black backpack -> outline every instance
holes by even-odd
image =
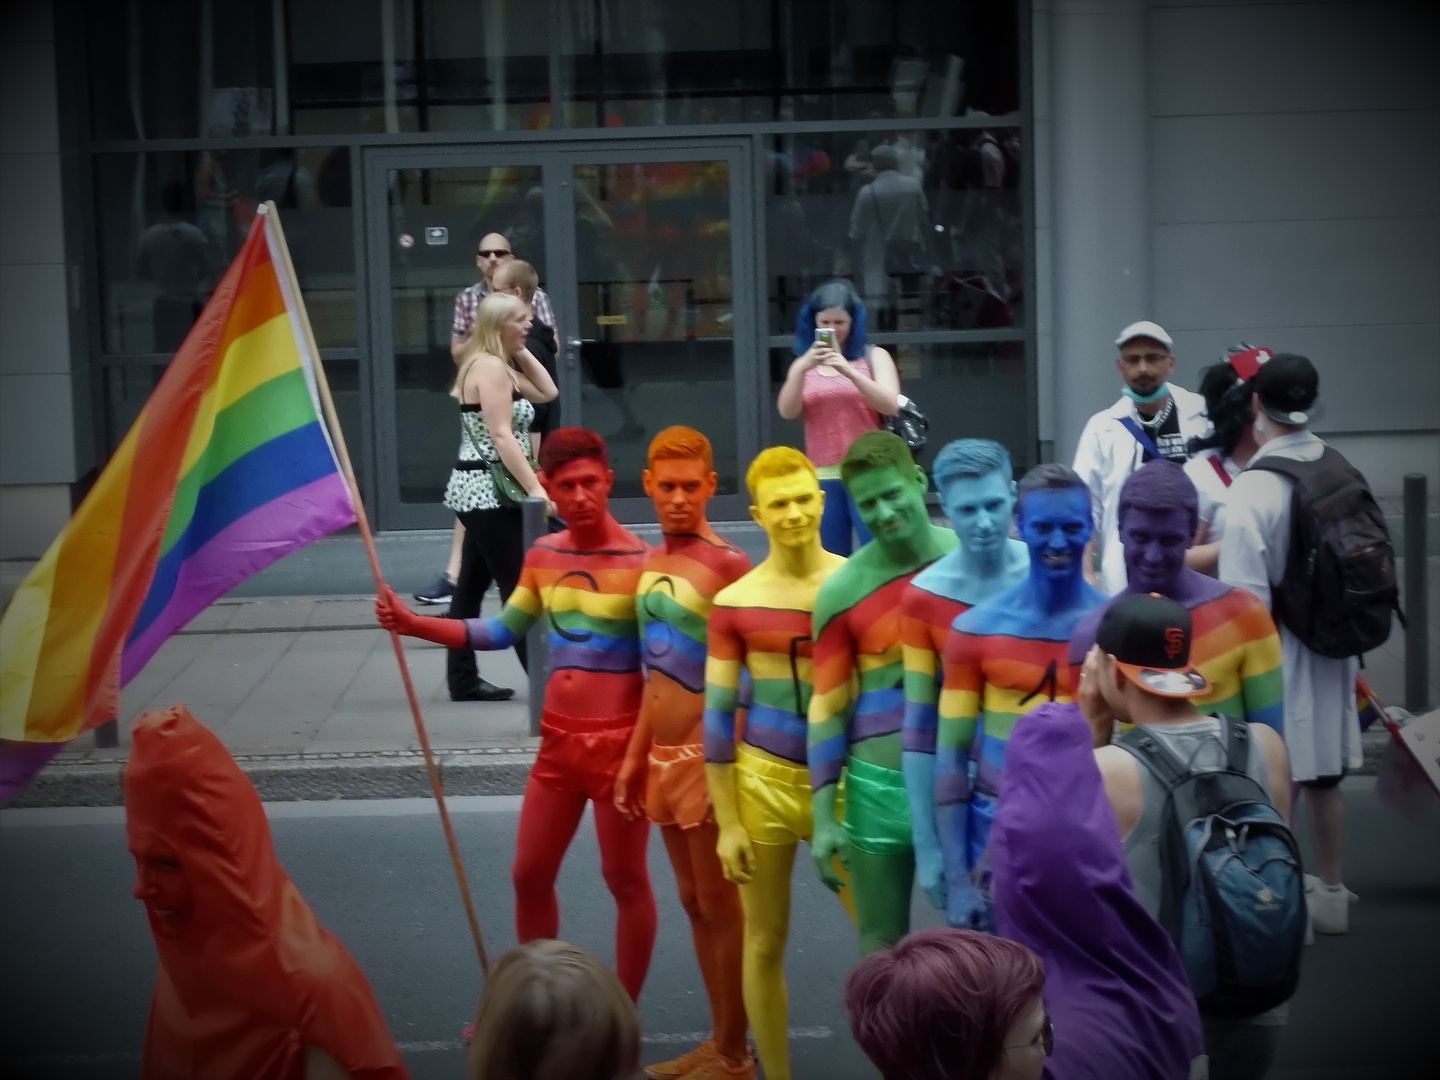
[[[1309,463],[1269,454],[1250,464],[1249,468],[1273,472],[1293,479],[1290,543],[1283,580],[1273,590],[1273,613],[1309,650],[1331,659],[1358,656],[1383,644],[1389,638],[1392,612],[1399,612],[1394,554],[1384,516],[1362,475],[1338,452],[1327,446],[1319,459]]]
[[[1252,734],[1244,721],[1220,715],[1227,761],[1223,769],[1194,771],[1144,726],[1135,726],[1119,742],[1158,778],[1167,791],[1161,814],[1159,853],[1162,876],[1160,922],[1175,942],[1201,1013],[1211,1016],[1248,1018],[1288,1001],[1298,983],[1307,919],[1301,858],[1295,839],[1260,783],[1247,773]]]

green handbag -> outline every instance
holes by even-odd
[[[527,492],[499,458],[488,463],[488,470],[494,486],[497,499],[502,507],[520,507],[529,496]],[[532,460],[530,464],[532,469],[538,471],[538,464]]]

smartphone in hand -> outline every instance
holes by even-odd
[[[834,351],[838,351],[836,333],[834,327],[821,327],[816,329],[815,336],[815,343],[822,344]]]

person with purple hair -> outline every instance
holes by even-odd
[[[1040,959],[1023,944],[975,931],[934,927],[907,935],[891,949],[871,954],[854,967],[846,980],[845,1003],[854,1039],[887,1080],[1040,1080],[1052,1051],[1055,1032],[1042,997],[1046,975]]]
[[[866,308],[851,283],[837,278],[817,288],[797,315],[794,347],[796,355],[778,396],[777,407],[783,419],[804,419],[806,456],[813,462],[826,500],[821,525],[822,546],[832,553],[848,557],[852,550],[852,532],[862,545],[872,540],[840,475],[840,464],[852,442],[862,433],[881,427],[880,417],[893,415],[899,411],[899,379],[894,360],[885,349],[868,344]]]

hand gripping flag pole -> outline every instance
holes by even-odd
[[[354,504],[355,515],[377,591],[383,593],[385,581],[345,440],[296,276],[275,202],[267,201],[260,209],[267,217],[267,228],[272,228],[277,247],[283,258],[283,272],[303,329],[306,344],[311,354],[319,396],[338,460]],[[488,958],[434,756],[399,634],[392,630],[389,634],[421,748],[482,973],[488,975]]]

